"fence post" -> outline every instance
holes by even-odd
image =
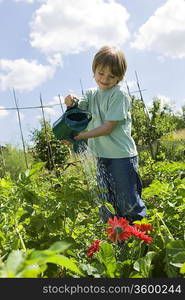
[[[19,126],[20,131],[21,135],[22,142],[24,155],[26,166],[28,169],[28,163],[27,159],[26,152],[25,144],[22,130],[21,121],[19,109],[15,93],[15,92],[14,88],[13,91],[14,99],[17,111]]]
[[[141,100],[144,106],[144,108],[145,114],[148,120],[149,132],[149,140],[148,144],[150,149],[150,154],[151,152],[152,159],[156,159],[155,158],[152,142],[152,136],[151,138],[152,130],[151,122],[150,118],[149,113],[144,101],[141,90],[139,83],[138,76],[137,77],[137,73],[135,70],[136,81],[137,79],[137,84],[140,95]]]
[[[45,116],[44,111],[42,97],[40,92],[40,99],[42,114],[44,125],[46,137],[47,142],[48,146],[48,153],[49,167],[51,171],[52,167],[55,168],[55,164],[54,163],[52,154],[52,150],[50,142],[48,138],[48,134],[47,129]]]
[[[6,171],[6,166],[4,156],[3,149],[1,145],[0,146],[0,152],[2,160],[2,166],[4,170],[4,174],[2,175],[5,175]]]
[[[61,108],[63,115],[64,113],[64,109],[63,108],[61,99],[60,94],[58,95]]]

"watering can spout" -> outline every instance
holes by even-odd
[[[56,138],[60,140],[64,139],[69,141],[73,143],[73,148],[74,152],[78,152],[79,148],[83,148],[80,151],[84,149],[85,144],[84,140],[80,141],[75,141],[74,136],[78,135],[78,133],[86,129],[88,125],[89,122],[91,121],[92,117],[91,113],[88,111],[79,109],[76,104],[75,106],[68,108],[67,109],[65,113],[56,121],[53,124],[52,130]]]

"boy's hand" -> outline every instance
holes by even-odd
[[[72,144],[70,141],[63,139],[62,138],[61,142],[68,146],[71,146]]]
[[[73,106],[74,102],[74,100],[80,101],[79,100],[75,95],[71,94],[67,96],[66,97],[64,100],[64,104],[65,102],[66,106],[70,107]]]
[[[80,140],[84,139],[84,133],[79,133],[79,134],[74,137],[74,138],[76,141],[80,141]]]

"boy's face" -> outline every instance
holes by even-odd
[[[99,65],[96,69],[94,76],[94,78],[96,82],[100,89],[105,90],[112,88],[115,85],[120,81],[120,79],[119,77],[112,74],[110,68],[108,66],[103,68],[100,66]]]

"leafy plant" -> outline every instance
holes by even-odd
[[[68,147],[60,141],[56,139],[52,131],[51,125],[50,125],[49,121],[45,121],[47,122],[41,122],[41,129],[39,130],[37,129],[33,130],[31,139],[34,144],[34,145],[31,150],[33,154],[35,159],[45,162],[46,162],[46,168],[50,170],[56,169],[54,168],[56,167],[63,166],[69,157],[70,152]]]
[[[65,256],[60,254],[70,247],[70,244],[64,241],[62,242],[57,242],[50,246],[48,249],[40,251],[32,249],[26,251],[22,250],[15,250],[11,252],[5,262],[1,261],[0,264],[0,277],[11,278],[36,278],[40,276],[44,276],[44,275],[47,270],[49,263],[55,264],[61,267],[69,270],[73,273],[83,276],[83,273],[74,261],[74,260]]]
[[[79,162],[70,163],[68,168],[62,169],[61,176],[56,176],[55,171],[48,171],[45,167],[46,162],[35,163],[32,168],[20,173],[14,181],[8,174],[0,179],[0,277],[84,277],[107,278],[135,278],[168,277],[185,277],[184,244],[184,226],[185,222],[184,215],[185,179],[184,174],[185,166],[183,162],[172,163],[168,162],[155,162],[150,159],[139,169],[143,179],[150,179],[149,183],[143,190],[142,197],[148,208],[148,218],[134,222],[127,232],[121,235],[120,228],[107,230],[107,224],[103,224],[99,216],[98,207],[104,203],[114,216],[114,209],[103,201],[97,202],[97,196],[98,190],[95,181],[86,175]],[[133,225],[139,230],[153,227],[149,238],[138,232],[133,230]],[[123,229],[128,223],[118,221],[117,225]],[[124,243],[116,241],[118,236],[122,238],[129,237]],[[89,253],[88,251],[91,241],[97,241]],[[107,237],[112,235],[112,239]],[[140,241],[140,237],[145,238]]]

